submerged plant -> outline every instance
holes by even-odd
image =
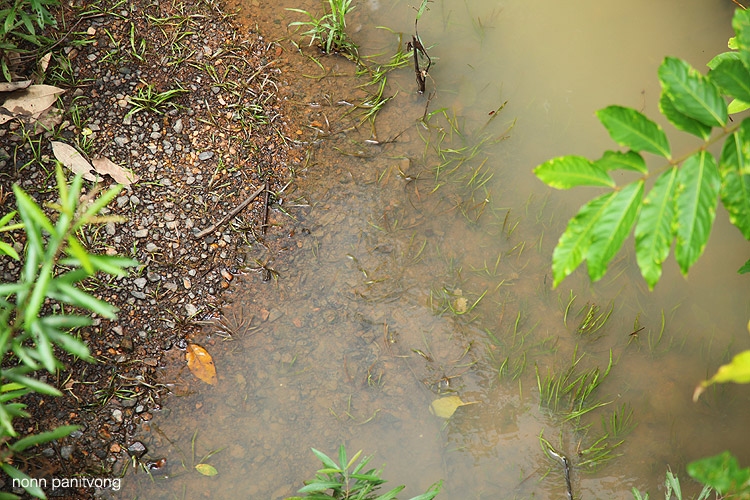
[[[395,500],[398,493],[403,490],[406,486],[399,486],[380,496],[377,491],[387,481],[381,478],[382,470],[371,469],[363,470],[373,456],[364,456],[355,467],[354,465],[363,451],[358,451],[351,459],[347,459],[347,454],[343,444],[339,448],[338,464],[324,453],[313,448],[313,452],[321,461],[324,467],[320,469],[313,480],[305,481],[306,485],[298,491],[305,494],[303,497],[290,497],[285,500],[300,500],[304,498],[311,500],[342,499],[363,500]],[[432,485],[426,492],[410,500],[432,500],[440,491],[442,487],[442,480]]]
[[[296,21],[289,24],[289,26],[297,26],[310,27],[301,35],[310,37],[310,46],[317,42],[319,47],[327,54],[341,52],[352,55],[357,55],[357,46],[351,41],[346,32],[346,16],[356,8],[351,5],[352,0],[328,0],[329,12],[319,18],[307,11],[295,8],[288,8],[287,10],[303,14],[310,18],[306,21]]]

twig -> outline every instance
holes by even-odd
[[[235,217],[266,189],[267,184],[266,184],[255,191],[249,198],[244,201],[218,222],[199,232],[194,235],[195,238],[201,238],[209,234],[227,222]]]
[[[264,185],[265,195],[264,205],[263,222],[261,227],[262,233],[265,237],[268,223],[269,207],[270,192],[269,189],[269,181],[267,177]]]

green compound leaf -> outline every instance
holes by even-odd
[[[750,72],[739,59],[725,59],[718,64],[708,75],[710,79],[714,82],[728,95],[746,102],[750,102]]]
[[[550,186],[557,189],[567,189],[577,186],[592,186],[615,187],[615,182],[606,171],[594,164],[585,157],[571,155],[551,159],[535,168],[534,172],[537,177],[545,183]]]
[[[734,38],[735,46],[739,51],[740,58],[746,67],[750,68],[750,14],[745,10],[738,10],[735,13],[732,22],[732,26],[736,34]]]
[[[644,181],[640,180],[629,184],[619,191],[615,192],[603,210],[596,226],[591,232],[591,243],[586,257],[590,279],[597,282],[604,275],[608,264],[622,246],[634,223],[639,210],[644,188]]]
[[[664,90],[673,102],[675,108],[682,113],[708,126],[724,126],[728,120],[727,106],[714,83],[698,72],[683,60],[673,57],[666,57],[658,71],[660,81]]]
[[[665,91],[662,91],[659,103],[659,108],[661,112],[670,122],[676,129],[698,136],[704,140],[708,140],[712,131],[712,127],[704,124],[699,121],[692,118],[679,111],[674,105],[673,101]]]
[[[670,145],[664,132],[660,126],[635,109],[613,105],[597,111],[597,116],[608,131],[614,141],[637,152],[647,151],[667,158],[671,157]]]
[[[674,167],[661,174],[644,200],[635,232],[635,244],[637,261],[642,274],[650,289],[654,287],[660,278],[662,271],[662,265],[668,256],[675,231],[675,205],[674,200],[677,184],[677,177],[678,169]]]
[[[721,495],[732,495],[731,498],[736,498],[740,500],[750,498],[750,468],[741,468],[736,458],[728,450],[718,455],[701,459],[687,464],[687,472],[694,479],[715,489]]]
[[[561,236],[553,252],[552,266],[554,279],[552,286],[556,287],[562,280],[573,272],[582,262],[588,253],[591,242],[591,236],[608,205],[616,193],[612,192],[593,199],[581,207],[579,211],[569,222],[565,231]]]
[[[705,151],[701,151],[689,157],[684,163],[678,174],[677,213],[677,241],[675,251],[675,256],[683,274],[687,275],[689,269],[702,254],[708,239],[714,220],[720,185],[719,173],[713,156]]]
[[[595,161],[594,165],[606,171],[621,169],[635,171],[640,173],[647,174],[648,170],[645,161],[641,155],[634,151],[621,152],[617,151],[606,151],[600,159]]]
[[[747,118],[742,123],[739,130],[728,137],[724,144],[719,163],[719,169],[721,177],[721,200],[728,212],[730,220],[741,232],[746,239],[750,239],[750,122]]]

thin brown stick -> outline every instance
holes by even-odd
[[[264,185],[265,193],[264,207],[262,229],[262,234],[265,235],[267,231],[269,211],[269,204],[270,196],[269,185],[269,181],[267,177]]]
[[[734,3],[744,10],[746,10],[746,7],[738,2],[737,0],[732,0],[733,4]]]
[[[235,217],[245,208],[266,189],[265,185],[258,189],[249,197],[218,222],[199,232],[194,235],[195,238],[201,238],[209,234],[227,222]]]

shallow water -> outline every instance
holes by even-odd
[[[271,256],[259,244],[248,250],[248,265],[258,259],[278,271],[278,278],[266,283],[251,269],[232,290],[232,305],[225,310],[225,328],[210,330],[205,342],[219,369],[219,385],[209,387],[182,373],[179,393],[155,419],[147,444],[153,457],[166,456],[170,465],[151,482],[144,475],[128,476],[128,495],[144,498],[284,498],[292,495],[318,468],[311,446],[332,455],[343,442],[351,453],[363,448],[393,486],[407,483],[406,499],[443,479],[442,499],[517,498],[564,498],[565,486],[561,465],[543,454],[540,433],[571,460],[575,498],[629,498],[632,486],[656,495],[669,465],[693,492],[683,468],[687,462],[728,448],[746,465],[750,460],[746,415],[750,404],[746,387],[722,386],[692,404],[692,388],[731,354],[747,347],[747,281],[734,273],[744,261],[745,243],[720,210],[706,253],[685,281],[670,258],[655,292],[645,290],[630,247],[619,254],[603,281],[591,286],[583,269],[552,290],[550,270],[551,250],[569,218],[592,191],[551,192],[530,173],[536,164],[563,153],[597,156],[612,145],[593,112],[612,103],[634,106],[655,118],[659,89],[655,73],[664,55],[680,56],[700,68],[724,47],[730,34],[730,1],[522,2],[436,0],[420,21],[419,32],[436,61],[427,81],[431,119],[421,126],[428,96],[415,94],[414,73],[408,66],[389,75],[389,95],[399,92],[383,109],[372,131],[366,122],[358,130],[335,134],[358,120],[340,101],[353,102],[360,94],[344,76],[313,80],[294,91],[302,123],[323,131],[285,206],[296,220],[286,219],[287,250]],[[541,403],[536,378],[565,371],[580,356],[578,369],[606,369],[611,354],[615,364],[593,397],[605,405],[584,416],[578,427]],[[405,0],[364,1],[348,20],[362,54],[394,53],[396,37],[376,25],[411,34],[415,12]],[[602,422],[623,406],[633,412],[634,429],[621,439],[606,440],[616,458],[592,470],[582,465],[589,455],[581,453],[603,434]],[[430,413],[430,403],[451,394],[469,402],[446,421]],[[258,7],[262,30],[282,27],[296,17],[278,7]],[[611,314],[601,330],[582,335],[576,331],[591,305]],[[217,448],[205,461],[220,471],[217,477],[202,477],[192,467]],[[320,59],[334,74],[354,72],[345,60]],[[316,11],[318,4],[286,1],[280,4]],[[672,133],[676,151],[691,146]]]

